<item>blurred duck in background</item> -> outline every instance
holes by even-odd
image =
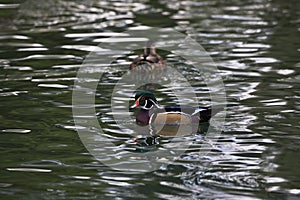
[[[145,65],[152,68],[159,67],[161,67],[165,65],[165,63],[161,56],[160,55],[156,53],[156,49],[153,42],[148,40],[146,48],[144,49],[144,53],[140,55],[136,58],[133,61],[130,65],[130,70],[137,68],[138,66]]]

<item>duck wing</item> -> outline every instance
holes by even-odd
[[[162,108],[157,110],[156,112],[182,112],[191,115],[191,116],[196,122],[196,118],[199,122],[205,122],[209,121],[211,117],[215,115],[217,113],[223,110],[223,108],[221,108],[217,107],[212,110],[212,108],[210,107],[200,107],[194,108],[196,107],[186,106],[175,105],[173,106],[166,106]]]

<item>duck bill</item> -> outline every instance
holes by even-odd
[[[132,109],[133,109],[139,106],[139,101],[141,97],[140,97],[134,102],[136,103],[129,108]]]
[[[138,100],[134,102],[136,103],[129,108],[132,109],[133,109],[138,107],[139,105],[139,101]]]

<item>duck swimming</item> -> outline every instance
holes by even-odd
[[[130,70],[135,68],[139,66],[139,65],[146,64],[150,65],[153,67],[161,66],[165,65],[165,63],[160,55],[156,53],[156,49],[153,42],[149,41],[147,44],[146,48],[144,49],[144,53],[140,55],[136,58],[133,61],[130,65]]]
[[[140,108],[140,109],[136,111],[135,115],[136,119],[136,123],[140,125],[156,124],[173,125],[183,125],[181,124],[188,125],[194,123],[204,122],[208,122],[213,115],[211,107],[202,107],[192,108],[194,107],[176,105],[172,106],[162,106],[158,105],[158,102],[156,98],[153,93],[149,91],[142,90],[136,92],[135,99],[135,103],[130,107],[131,109]]]

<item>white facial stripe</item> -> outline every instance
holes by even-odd
[[[145,100],[145,105],[140,107],[143,109],[148,110],[152,109],[153,105],[149,108],[146,107],[148,103],[148,100]]]

